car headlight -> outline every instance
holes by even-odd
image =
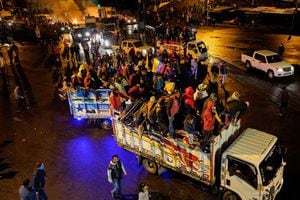
[[[291,70],[293,73],[294,71],[294,67],[292,65]]]
[[[134,24],[136,21],[136,19],[133,19]]]
[[[110,41],[109,40],[105,40],[104,42],[104,46],[106,46],[106,47],[110,46]]]
[[[276,70],[280,73],[283,73],[283,69],[281,68],[280,68]]]
[[[60,29],[63,31],[66,29],[63,27]]]
[[[85,36],[88,37],[90,36],[90,33],[89,32],[85,32]]]
[[[127,20],[127,23],[131,23],[131,20]]]
[[[98,42],[101,38],[102,37],[98,34],[97,33],[95,37]]]
[[[82,33],[81,35],[79,32],[78,37],[82,37]]]

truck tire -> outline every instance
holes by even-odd
[[[229,191],[224,192],[222,196],[222,200],[240,200],[240,197],[236,194],[234,192],[227,190]]]
[[[249,62],[251,61],[246,61],[246,66],[247,70],[250,70],[252,67],[251,63]]]
[[[158,167],[156,163],[152,161],[145,158],[144,158],[142,162],[145,169],[151,174],[157,174],[158,170]]]
[[[274,77],[274,72],[272,70],[268,70],[267,73],[269,79],[273,79]]]
[[[103,129],[107,130],[111,130],[112,128],[112,121],[109,119],[105,119],[101,121],[100,124]]]

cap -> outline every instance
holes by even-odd
[[[240,93],[236,91],[231,95],[231,98],[234,100],[239,100],[240,98]]]
[[[38,162],[37,165],[37,170],[45,170],[45,166],[44,163]]]
[[[155,102],[156,100],[155,96],[151,96],[149,101],[151,102]]]
[[[207,86],[206,84],[202,84],[202,83],[198,85],[198,89],[200,90],[204,90],[208,87]]]
[[[215,93],[211,93],[210,95],[210,99],[213,101],[217,101],[217,97],[218,98],[216,94]]]

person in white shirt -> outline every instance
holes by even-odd
[[[149,188],[146,184],[142,183],[142,185],[141,183],[139,187],[138,200],[150,200]]]

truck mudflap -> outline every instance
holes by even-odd
[[[126,125],[120,120],[125,119],[115,112],[113,119],[114,135],[119,146],[138,155],[138,163],[145,165],[144,160],[148,160],[156,164],[158,173],[162,172],[164,168],[168,168],[191,177],[194,179],[201,181],[208,185],[212,185],[215,180],[215,171],[214,167],[215,159],[215,155],[218,150],[222,148],[222,145],[227,145],[228,140],[236,133],[239,128],[239,121],[236,125],[230,124],[227,129],[223,129],[219,135],[211,138],[210,152],[203,152],[200,146],[196,146],[192,148],[186,145],[181,139],[177,138],[176,139],[162,136],[161,134],[154,131],[144,131],[142,136],[139,135],[135,127]]]

